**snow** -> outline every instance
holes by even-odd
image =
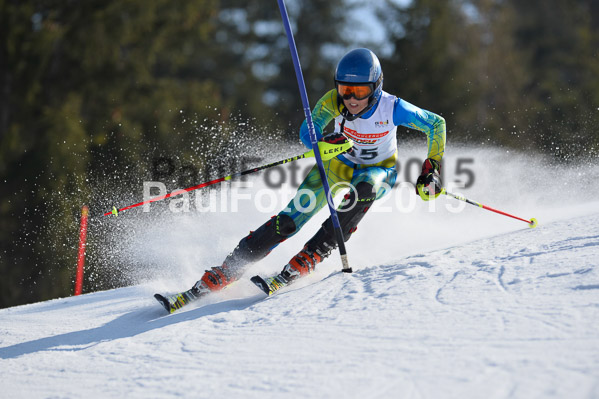
[[[319,222],[313,221],[300,234],[279,247],[265,261],[250,268],[243,279],[205,302],[168,316],[152,297],[154,292],[171,292],[189,288],[205,269],[224,256],[246,231],[264,221],[266,213],[256,211],[254,204],[244,203],[239,212],[162,214],[152,227],[145,220],[133,238],[118,248],[126,257],[137,257],[150,264],[168,263],[172,275],[166,278],[151,267],[135,275],[140,280],[133,286],[0,310],[0,370],[3,397],[95,398],[111,397],[378,398],[599,398],[599,204],[570,194],[578,172],[560,167],[548,170],[551,180],[532,183],[523,171],[536,160],[513,158],[508,164],[499,151],[456,149],[455,153],[476,158],[477,185],[463,194],[476,200],[523,217],[537,217],[540,227],[531,230],[526,224],[470,206],[454,214],[446,208],[457,201],[447,198],[438,198],[434,212],[419,201],[410,212],[400,212],[390,201],[391,212],[373,209],[347,246],[354,274],[339,273],[339,259],[335,253],[313,274],[268,299],[246,279],[253,274],[276,272],[314,231]],[[501,166],[506,176],[489,172]],[[510,174],[512,183],[500,184]],[[117,223],[135,223],[133,217]],[[254,190],[263,188],[256,178]],[[210,260],[197,266],[202,257]]]

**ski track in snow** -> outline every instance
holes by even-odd
[[[522,229],[425,253],[415,253],[386,263],[355,268],[353,275],[336,272],[334,262],[324,263],[318,272],[266,299],[246,280],[210,298],[209,303],[166,316],[151,296],[158,286],[152,283],[0,310],[0,370],[4,397],[189,397],[212,398],[224,397],[409,398],[599,398],[599,212],[582,217],[543,224],[538,229]]]

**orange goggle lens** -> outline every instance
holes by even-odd
[[[337,90],[340,96],[341,96],[345,99],[349,99],[353,96],[358,100],[362,100],[372,95],[373,91],[372,84],[364,85],[350,85],[341,83],[337,83]]]

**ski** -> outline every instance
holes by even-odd
[[[163,295],[156,293],[154,297],[170,315],[171,314],[189,304],[198,300],[205,295],[199,294],[192,287],[192,289],[173,295]],[[265,293],[269,296],[273,294],[280,289],[291,283],[279,274],[272,277],[263,278],[257,275],[251,278],[252,282]]]
[[[253,283],[265,293],[269,296],[273,294],[280,289],[288,285],[290,282],[279,274],[272,277],[265,278],[265,279],[257,275],[250,279]]]
[[[192,289],[176,294],[168,296],[164,296],[160,294],[155,294],[154,297],[165,309],[168,313],[172,313],[186,305],[195,301],[199,299],[202,296],[195,294],[193,288]]]

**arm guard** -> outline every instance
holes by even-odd
[[[318,141],[322,138],[324,128],[336,117],[340,115],[337,93],[336,89],[333,89],[325,94],[318,102],[311,113]],[[300,138],[303,143],[308,149],[312,149],[312,145],[310,140],[309,131],[305,119],[300,128]]]

